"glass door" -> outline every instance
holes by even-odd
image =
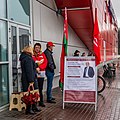
[[[13,82],[12,80],[13,88],[13,92],[17,92],[18,82],[17,81],[18,77],[17,73],[18,75],[17,71],[18,73],[17,68],[17,47],[18,49],[17,42],[17,27],[15,26],[11,26],[11,45],[12,51],[11,49],[12,53],[12,78]]]
[[[10,70],[11,69],[12,87],[11,86],[12,92],[20,92],[21,90],[21,71],[19,57],[23,48],[28,45],[31,44],[30,37],[30,29],[26,27],[20,26],[16,24],[12,24],[11,22],[9,30],[10,34],[10,43],[11,47],[9,48],[11,49],[10,52],[11,56],[12,54],[11,59],[11,66]]]
[[[31,44],[30,37],[30,29],[26,28],[27,27],[18,26],[18,40],[19,38],[18,43],[18,56],[17,63],[18,61],[17,65],[18,75],[17,74],[18,78],[18,91],[21,91],[22,87],[21,82],[21,70],[19,58],[22,51],[24,47],[30,45]]]

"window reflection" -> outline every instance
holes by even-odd
[[[9,12],[9,19],[11,19],[11,20],[26,24],[28,24],[29,26],[30,22],[30,4],[29,0],[8,0]]]
[[[6,0],[0,0],[0,17],[5,18],[6,18]]]
[[[7,61],[8,60],[7,53],[8,55],[7,41],[7,29],[6,22],[2,21],[0,21],[0,61]]]
[[[0,107],[8,103],[9,100],[8,95],[9,94],[8,91],[9,91],[8,84],[8,65],[0,65]]]
[[[19,39],[20,49],[20,53],[24,47],[28,45],[29,45],[29,30],[24,29],[20,28],[19,31]]]
[[[13,84],[13,92],[19,92],[17,91],[18,89],[18,79],[17,66],[17,31],[16,27],[12,26],[11,29],[11,34],[12,48],[12,70]]]

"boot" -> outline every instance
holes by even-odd
[[[40,101],[39,104],[39,106],[44,107],[45,107],[45,104],[44,103]]]
[[[40,112],[41,110],[41,109],[37,107],[37,103],[36,103],[32,105],[32,110],[36,112]]]
[[[25,111],[26,116],[28,114],[34,115],[35,113],[32,109],[32,105],[27,105],[26,108],[26,113]]]

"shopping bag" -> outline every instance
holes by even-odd
[[[34,90],[34,88],[33,84],[30,84],[28,88],[28,91],[27,92],[23,92],[23,97],[21,99],[26,105],[30,105],[34,104],[40,100],[39,90],[37,89],[38,90]],[[32,91],[31,89],[32,87]]]

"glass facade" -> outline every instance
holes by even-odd
[[[8,85],[9,87],[8,74],[8,65],[0,65],[0,107],[6,104],[8,104],[9,100],[9,88]]]
[[[30,0],[0,0],[0,108],[9,103],[9,91],[13,91],[14,93],[14,87],[19,86],[15,84],[14,83],[17,81],[13,81],[17,78],[17,73],[16,71],[18,59],[17,58],[17,49],[18,51],[17,45],[18,47],[17,43],[19,43],[20,49],[20,50],[23,48],[24,44],[29,44],[29,32],[28,30],[20,29],[17,32],[18,24],[15,23],[18,22],[19,22],[21,26],[30,26]],[[15,24],[16,27],[10,26],[11,24],[11,22],[7,20],[12,20],[12,24]],[[12,82],[13,84],[14,85],[9,88],[9,84],[11,84]],[[9,47],[9,51],[7,46],[11,45],[11,47]],[[10,56],[10,61],[8,55],[12,56],[11,58]],[[8,27],[9,25],[9,29]],[[8,37],[9,35],[9,39]],[[15,66],[15,70],[14,68]],[[11,71],[12,69],[12,73]],[[10,72],[10,75],[9,74]],[[10,77],[10,80],[9,78]]]
[[[0,20],[0,61],[8,61],[8,47],[7,42],[8,44],[7,37],[7,28],[6,24],[8,23],[5,22]]]
[[[8,2],[5,0],[0,0],[0,18],[6,18],[7,14],[6,3]]]
[[[0,107],[8,103],[9,101],[9,91],[8,93],[9,89],[9,85],[8,87],[9,82],[8,77],[8,64],[0,64]],[[8,45],[7,42],[8,44],[7,34],[8,36],[7,31],[7,22],[3,21],[0,20],[0,62],[4,62],[8,61]]]
[[[9,10],[8,8],[9,12],[9,19],[14,21],[26,24],[28,24],[29,26],[30,22],[30,2],[29,1],[31,0],[8,0],[8,4]]]

